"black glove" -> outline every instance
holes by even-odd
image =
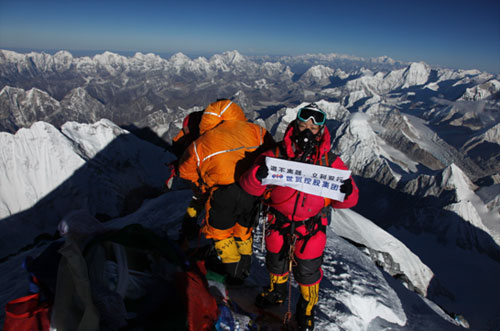
[[[186,238],[187,240],[191,240],[197,238],[200,231],[200,227],[197,222],[198,217],[190,217],[190,216],[186,214],[183,219],[181,228],[180,233],[180,239]]]
[[[352,193],[353,189],[352,181],[351,178],[347,178],[349,179],[344,180],[342,185],[340,187],[340,192],[345,194],[345,198],[346,198]]]
[[[266,178],[268,175],[268,168],[266,164],[264,163],[260,165],[256,173],[256,177],[261,183],[262,181],[262,179]]]

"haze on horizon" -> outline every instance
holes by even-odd
[[[500,2],[484,0],[473,1],[457,0],[423,0],[418,2],[387,0],[378,1],[360,0],[346,2],[323,0],[319,1],[281,0],[244,2],[187,0],[182,2],[149,0],[137,1],[63,1],[59,0],[37,1],[0,0],[0,49],[85,51],[102,50],[121,52],[208,54],[236,50],[245,55],[291,55],[329,53],[353,55],[367,58],[385,56],[402,61],[422,61],[432,65],[457,69],[477,69],[500,75]]]

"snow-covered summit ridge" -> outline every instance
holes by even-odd
[[[485,142],[500,145],[500,123],[498,123],[484,132],[476,136],[464,144],[463,149],[467,151],[472,149],[472,148],[476,147],[480,144]],[[498,150],[500,151],[500,147]]]
[[[495,96],[499,94],[500,90],[500,82],[496,79],[491,79],[482,84],[471,87],[466,89],[465,93],[460,97],[460,100],[476,101],[480,100],[484,100]]]
[[[45,122],[37,122],[29,129],[21,129],[15,134],[0,132],[1,158],[0,218],[4,218],[26,210],[64,184],[72,186],[74,190],[85,192],[80,203],[86,205],[86,199],[96,200],[96,205],[92,207],[98,210],[105,204],[109,204],[105,209],[115,215],[120,213],[120,200],[127,191],[143,185],[154,187],[160,187],[166,172],[164,162],[173,157],[153,145],[137,138],[108,120],[103,119],[93,124],[82,124],[68,121],[60,130]],[[80,182],[83,178],[76,178],[81,173],[85,173],[88,169],[94,178],[87,178]],[[129,173],[125,182],[122,178],[118,183],[115,178],[120,172]],[[97,202],[103,195],[108,197]],[[71,184],[67,181],[71,178]]]
[[[21,129],[14,135],[2,132],[0,134],[1,156],[0,163],[0,219],[15,214],[32,206],[60,185],[84,164],[84,160],[74,152],[72,143],[58,130],[51,125],[44,122],[37,122],[29,129]]]
[[[418,292],[425,296],[427,295],[427,290],[434,275],[431,269],[425,265],[422,261],[401,242],[388,233],[374,224],[369,220],[351,210],[337,210],[332,216],[331,225],[334,232],[338,235],[365,247],[369,249],[369,253],[375,261],[381,265],[384,270],[394,276],[403,276],[408,279],[410,285],[417,289]]]

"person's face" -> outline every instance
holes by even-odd
[[[309,129],[314,135],[318,134],[321,128],[320,126],[313,123],[312,119],[308,119],[306,122],[300,121],[298,121],[298,130],[302,132],[303,131],[306,129]]]

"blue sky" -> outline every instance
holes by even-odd
[[[500,0],[387,0],[383,1],[371,0],[317,1],[277,0],[169,1],[138,0],[134,1],[94,0],[81,1],[65,0],[0,0],[0,48],[38,50],[99,50],[165,53],[183,52],[188,55],[220,53],[229,50],[236,50],[245,55],[294,55],[310,53],[334,53],[369,57],[388,56],[396,60],[419,61],[451,68],[478,69],[500,74]]]

